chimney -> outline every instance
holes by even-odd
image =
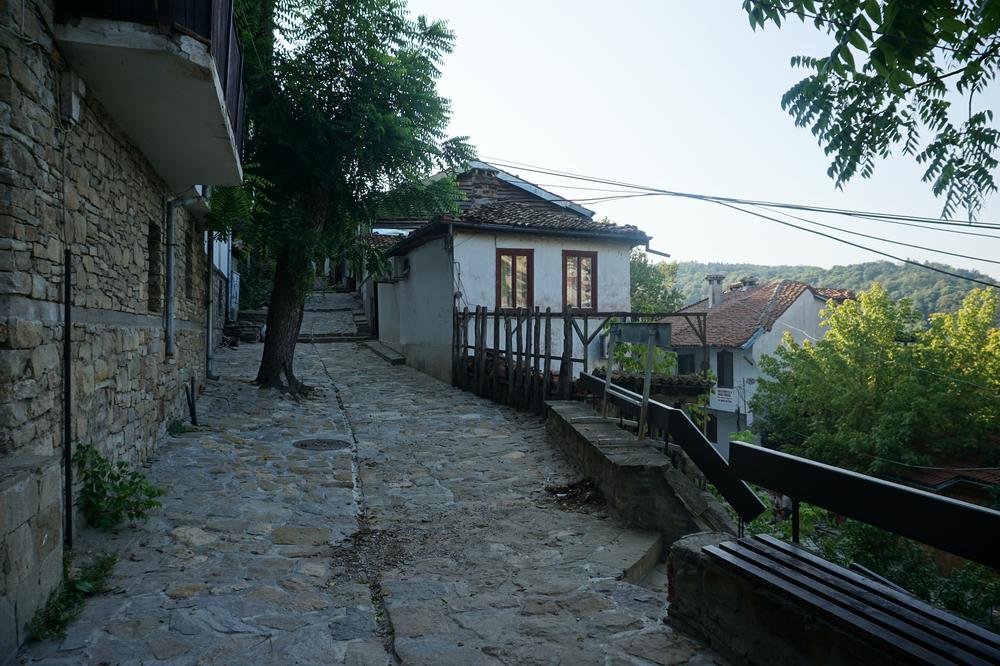
[[[705,277],[709,284],[708,307],[712,308],[721,303],[723,298],[723,282],[726,276],[718,274],[711,274]]]

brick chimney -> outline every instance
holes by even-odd
[[[712,308],[721,303],[723,299],[723,283],[725,279],[725,275],[715,274],[709,274],[705,279],[709,284],[708,307]]]

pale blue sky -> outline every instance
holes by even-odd
[[[624,0],[617,2],[551,0],[488,2],[410,0],[411,11],[447,20],[457,36],[456,50],[445,62],[439,90],[453,102],[452,134],[468,134],[481,155],[682,191],[921,215],[938,216],[942,207],[920,180],[922,169],[903,156],[882,164],[873,180],[856,180],[839,193],[826,175],[827,159],[807,128],[797,128],[780,106],[780,96],[805,73],[790,69],[789,58],[796,54],[825,55],[830,39],[809,24],[752,32],[737,0]],[[706,203],[657,197],[587,205],[618,222],[636,224],[654,237],[652,247],[681,260],[811,264],[825,266],[878,259],[876,255]],[[816,220],[921,245],[1000,260],[1000,241],[870,222],[811,216]],[[934,260],[983,271],[1000,280],[1000,266],[847,237],[901,256]],[[995,196],[982,212],[982,221],[1000,221],[1000,204]],[[540,184],[558,184],[558,178],[521,171],[520,176]],[[976,105],[999,107],[995,88]],[[593,196],[589,193],[549,187],[567,197]]]

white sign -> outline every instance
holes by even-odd
[[[718,388],[716,391],[716,403],[724,405],[735,405],[736,401],[735,390],[731,388]]]

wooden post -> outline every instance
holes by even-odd
[[[486,355],[486,320],[487,308],[482,305],[477,320],[477,331],[478,347],[477,352],[478,362],[477,375],[478,373],[477,390],[477,394],[482,397],[485,393]]]
[[[460,339],[459,373],[460,381],[460,388],[465,390],[467,386],[467,355],[468,333],[468,321],[469,309],[467,305],[463,309],[461,320]]]
[[[651,387],[652,372],[655,355],[655,339],[656,333],[654,328],[651,325],[648,334],[646,367],[645,371],[641,406],[637,434],[639,440],[645,439],[645,431],[648,427],[647,423],[648,417],[648,406]]]
[[[567,304],[563,314],[563,325],[564,333],[563,348],[560,371],[560,399],[567,400],[571,397],[572,365],[573,332],[572,328],[573,322],[571,308]]]
[[[477,305],[473,315],[472,348],[472,364],[471,383],[470,387],[472,392],[476,393],[478,390],[478,383],[479,359],[478,355],[479,343],[479,317],[481,307]]]
[[[514,394],[514,370],[512,346],[512,328],[509,313],[504,316],[505,324],[505,346],[506,368],[506,377],[507,381],[506,392],[506,404],[513,404]]]
[[[549,399],[551,375],[551,355],[552,351],[551,338],[551,308],[547,306],[545,316],[545,355],[543,363],[542,390],[542,408],[544,411],[544,402]]]
[[[456,308],[453,308],[452,335],[451,376],[453,386],[458,386],[457,369],[458,335],[458,313]]]
[[[500,395],[499,373],[500,363],[500,309],[498,304],[494,309],[493,334],[493,340],[492,391],[491,398],[496,402],[502,402]]]
[[[516,358],[514,406],[519,408],[521,404],[523,381],[523,341],[524,335],[523,308],[518,308],[516,316],[517,325],[516,342]]]
[[[589,373],[589,318],[585,313],[584,317],[583,328],[583,337],[582,341],[583,347],[583,373]]]
[[[532,343],[534,329],[532,311],[528,308],[525,313],[525,354],[523,366],[522,397],[522,407],[527,410],[531,409],[531,400],[532,384],[534,380],[532,369],[533,348]]]
[[[541,316],[540,310],[536,305],[534,313],[534,354],[531,375],[532,376],[530,400],[530,406],[537,412],[541,413],[541,406],[540,393],[541,387],[539,367],[540,355],[540,350]]]
[[[601,414],[602,418],[607,418],[607,395],[612,382],[613,362],[616,343],[616,336],[612,327],[609,337],[608,354],[608,360],[606,368],[606,374],[604,391]]]

